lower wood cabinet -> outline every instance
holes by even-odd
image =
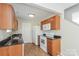
[[[60,54],[60,39],[55,39],[47,38],[47,48],[48,54],[49,54],[53,56],[61,55]]]
[[[22,45],[20,44],[18,45],[14,45],[10,46],[0,47],[0,56],[22,56]]]
[[[22,56],[22,45],[15,45],[13,46],[9,46],[9,51],[8,49],[9,56]]]
[[[8,47],[0,47],[0,56],[9,56],[8,49]]]

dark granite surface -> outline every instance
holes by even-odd
[[[58,35],[53,35],[55,36],[51,37],[46,36],[46,37],[52,39],[50,40],[55,39],[60,39],[62,37]]]
[[[61,38],[61,36],[54,35],[54,38]]]
[[[1,41],[0,42],[0,47],[9,46],[19,44],[23,44],[24,43],[22,38],[22,34],[13,34],[13,35]]]

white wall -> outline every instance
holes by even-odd
[[[73,6],[64,10],[64,18],[68,20],[72,21],[72,14],[76,12],[79,12],[79,4],[77,4]]]
[[[66,51],[68,50],[73,52],[70,54],[74,54],[72,53],[76,54],[71,50],[76,50],[78,55],[79,55],[79,46],[78,48],[79,42],[79,26],[78,26],[71,22],[63,18],[63,17],[62,15],[61,24],[61,32],[62,36],[61,43],[61,50],[64,54],[69,55],[69,52]],[[67,52],[67,53],[66,54],[66,52]]]

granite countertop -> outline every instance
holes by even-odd
[[[60,39],[62,37],[59,35],[48,36],[44,35],[46,36],[41,35],[39,36],[49,38],[53,40],[54,39]]]
[[[46,36],[47,38],[54,39],[60,39],[62,37],[58,35],[54,35],[53,37]]]
[[[0,47],[9,46],[13,45],[22,44],[24,43],[22,38],[22,34],[14,34],[9,37],[1,41],[0,42]]]

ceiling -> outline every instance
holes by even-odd
[[[58,14],[62,13],[64,9],[69,7],[75,4],[76,3],[68,3],[70,4],[66,3],[37,3],[39,4],[35,3],[12,3],[11,5],[13,6],[17,17],[23,21],[26,22],[31,22],[35,24],[36,22],[36,24],[41,22],[40,21],[45,19],[46,18],[47,18],[56,14]],[[30,14],[34,14],[36,16],[34,18],[30,18],[28,15]]]
[[[17,17],[21,19],[22,21],[27,22],[32,22],[36,23],[39,22],[39,21],[54,15],[55,13],[47,10],[41,9],[43,8],[39,8],[37,7],[32,5],[31,3],[29,4],[17,3],[19,4],[16,3],[11,5],[13,6]],[[36,16],[34,18],[30,18],[28,15],[30,14],[34,14]]]
[[[36,4],[44,7],[49,9],[57,11],[61,13],[64,12],[64,9],[68,8],[78,3],[36,3]]]

